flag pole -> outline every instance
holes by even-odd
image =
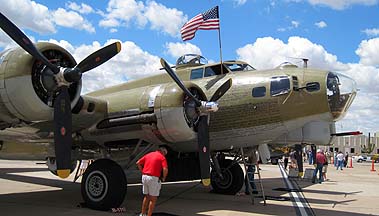
[[[221,74],[223,74],[223,67],[222,52],[221,37],[221,32],[220,34],[221,29],[220,25],[221,26],[219,23],[218,33],[219,43],[220,56]],[[217,6],[218,13],[218,17],[220,17],[219,12],[219,7]]]

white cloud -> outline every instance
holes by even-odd
[[[183,25],[187,19],[186,15],[185,17],[183,13],[183,12],[176,9],[171,8],[167,8],[161,4],[159,4],[153,1],[149,2],[145,9],[144,15],[148,20],[150,22],[151,28],[152,29],[161,31],[166,33],[172,36],[178,36],[179,32],[179,30]]]
[[[280,40],[270,37],[258,38],[254,44],[248,44],[236,50],[239,58],[252,64],[255,68],[262,69],[266,69],[275,67],[284,62],[294,60],[290,57],[309,58],[309,65],[314,67],[338,70],[342,70],[346,68],[342,63],[337,61],[337,57],[329,53],[320,45],[314,44],[307,39],[299,37],[290,37],[287,44]]]
[[[379,28],[374,28],[370,29],[366,29],[362,31],[362,32],[366,34],[366,35],[371,37],[372,36],[379,36]]]
[[[79,6],[77,3],[73,2],[69,2],[66,4],[66,8],[67,7],[72,10],[75,11],[76,11],[82,14],[86,14],[93,13],[94,11],[92,7],[86,4],[82,3]]]
[[[43,5],[30,0],[13,0],[11,1],[2,1],[1,3],[0,12],[4,14],[9,19],[14,23],[21,29],[29,29],[42,34],[55,33],[56,31],[56,25],[65,27],[69,28],[73,28],[87,31],[91,33],[95,32],[95,30],[91,23],[86,20],[80,15],[76,12],[72,11],[67,11],[63,8],[59,8],[54,11],[48,10],[50,9]],[[83,11],[88,9],[86,5],[82,4],[79,9]]]
[[[136,20],[136,21],[139,26],[143,26],[146,24],[146,20],[143,16],[142,13],[144,9],[144,4],[140,1],[136,2],[135,0],[110,0],[108,3],[107,9],[107,14],[105,14],[105,18],[100,21],[99,25],[103,27],[116,27],[120,25],[124,25],[127,26],[132,20]]]
[[[379,38],[375,38],[373,39],[367,40],[363,40],[360,44],[357,50],[356,49],[356,53],[360,58],[360,63],[364,65],[378,66],[379,64],[378,49],[379,51]]]
[[[315,25],[316,26],[319,28],[323,28],[327,27],[327,23],[323,21],[319,21],[321,22],[316,22]]]
[[[102,65],[94,69],[83,74],[83,88],[82,93],[86,93],[103,88],[122,83],[128,81],[164,72],[159,70],[161,67],[159,57],[153,55],[143,50],[133,42],[129,41],[122,42],[122,48],[120,53]],[[78,63],[86,57],[100,48],[116,41],[117,40],[112,39],[103,44],[103,45],[96,41],[88,45],[84,44],[76,47],[64,40],[60,41],[50,40],[49,42],[55,43],[70,51]]]
[[[81,30],[85,30],[91,33],[95,33],[95,28],[93,27],[91,23],[86,20],[80,15],[76,12],[72,11],[67,11],[64,8],[60,8],[53,12],[52,13],[55,24],[65,27],[73,28]]]
[[[24,28],[32,30],[37,32],[46,34],[47,33],[52,33],[56,32],[56,31],[50,12],[46,6],[37,3],[33,1],[27,0],[13,0],[11,1],[2,1],[1,3],[0,12],[2,13],[9,19],[13,22],[20,28]]]
[[[185,54],[197,54],[201,55],[202,54],[200,48],[190,43],[175,43],[169,42],[171,43],[166,43],[166,45],[165,46],[168,54],[175,58],[177,58]]]
[[[98,24],[103,27],[112,27],[127,26],[133,23],[135,23],[138,27],[143,28],[148,24],[150,24],[150,28],[170,35],[175,37],[178,36],[180,28],[187,20],[187,16],[184,15],[183,12],[178,10],[174,8],[168,8],[161,4],[157,3],[154,1],[148,1],[145,5],[142,1],[130,0],[110,0],[108,4],[107,10],[107,14],[105,14],[103,19]]]
[[[291,21],[291,24],[293,28],[299,28],[297,27],[301,24],[300,23],[299,21]]]
[[[365,5],[370,6],[378,4],[379,2],[378,0],[308,0],[309,3],[313,5],[320,5],[330,7],[333,9],[338,10],[342,10],[347,8],[353,5]]]

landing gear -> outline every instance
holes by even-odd
[[[234,195],[238,192],[239,192],[243,185],[244,181],[244,176],[243,171],[239,164],[233,161],[228,159],[224,159],[219,161],[222,177],[219,175],[217,173],[214,169],[212,169],[211,176],[211,183],[213,190],[217,193],[230,195]]]
[[[82,196],[84,200],[88,207],[97,210],[102,210],[106,211],[112,208],[116,208],[120,206],[124,200],[127,190],[127,182],[125,174],[122,168],[115,162],[111,160],[107,159],[99,159],[94,162],[88,167],[83,176],[81,184],[81,190]]]

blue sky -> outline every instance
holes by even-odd
[[[0,11],[18,25],[34,42],[45,41],[56,43],[67,49],[79,61],[92,52],[115,40],[122,41],[122,52],[108,63],[84,75],[83,93],[89,91],[154,74],[159,73],[159,57],[163,57],[173,64],[180,55],[187,53],[198,53],[213,61],[219,61],[218,31],[198,31],[194,39],[183,44],[179,34],[181,26],[192,17],[217,5],[220,7],[220,18],[223,59],[243,59],[258,69],[272,68],[285,61],[299,62],[288,57],[304,57],[310,59],[309,66],[342,72],[356,79],[360,91],[348,115],[338,126],[338,130],[361,130],[365,132],[379,131],[379,121],[373,120],[372,116],[379,116],[379,74],[379,0],[213,0],[197,1],[159,0],[140,1],[135,0],[78,1],[22,0],[0,0],[1,6]],[[0,31],[0,51],[16,45]]]

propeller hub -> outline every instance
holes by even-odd
[[[218,107],[219,104],[217,102],[211,101],[201,101],[201,106],[199,108],[201,112],[201,113],[205,113],[206,114],[211,112],[215,112],[218,111],[219,108]]]
[[[58,88],[59,87],[63,86],[67,86],[67,87],[72,83],[70,82],[69,81],[65,79],[65,70],[66,72],[67,68],[62,68],[62,66],[57,74],[55,74],[55,79],[57,83]]]

